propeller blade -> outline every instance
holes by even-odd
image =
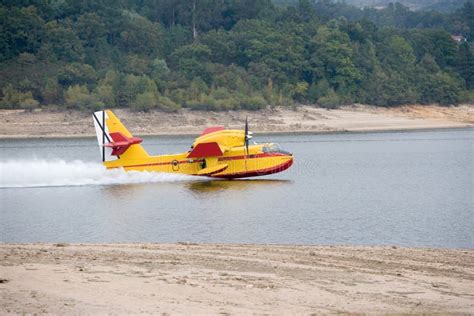
[[[246,115],[245,126],[245,134],[244,138],[246,154],[248,157],[249,149],[249,139],[248,122],[248,118]]]
[[[246,116],[245,123],[244,139],[245,151],[245,160],[244,158],[245,164],[245,168],[247,171],[247,159],[249,152],[249,138],[248,121],[248,116]]]

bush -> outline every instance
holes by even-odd
[[[102,101],[94,99],[92,101],[85,106],[81,107],[80,110],[90,112],[95,112],[104,109],[105,105]]]
[[[27,109],[31,110],[35,108],[39,105],[39,102],[35,99],[30,91],[26,92],[22,92],[14,89],[12,85],[8,85],[2,90],[3,94],[2,99],[0,103],[0,107],[5,109],[20,108]]]
[[[342,98],[338,95],[332,90],[327,94],[328,95],[319,98],[318,100],[318,104],[322,107],[329,109],[333,109],[338,108],[341,104],[342,106],[343,102]]]
[[[68,108],[76,108],[74,109],[80,108],[87,105],[87,104],[91,102],[91,97],[89,91],[85,85],[74,85],[67,88],[64,98]]]
[[[59,83],[63,85],[80,84],[89,84],[95,82],[97,79],[96,71],[91,65],[79,63],[71,63],[67,64],[60,69],[58,76]]]
[[[460,101],[466,103],[474,103],[474,90],[464,90],[464,91],[460,93]]]
[[[98,99],[95,95],[91,94],[85,85],[73,85],[75,86],[70,86],[67,90],[65,94],[65,101],[68,108],[77,109],[85,111],[94,111],[102,109],[104,107],[104,103]]]
[[[152,92],[145,92],[136,96],[135,100],[131,103],[131,106],[130,106],[133,111],[142,111],[147,112],[152,109],[157,107],[158,103],[158,99],[154,93]]]
[[[158,99],[158,105],[159,109],[160,109],[167,112],[175,112],[179,110],[180,109],[180,105],[174,102],[169,98],[164,96],[159,96]]]
[[[251,110],[255,111],[256,110],[262,109],[268,104],[262,96],[254,96],[252,97],[246,97],[242,98],[240,102],[240,106],[242,109]]]
[[[211,95],[214,99],[219,100],[227,99],[231,97],[231,95],[229,91],[224,87],[221,87],[211,91]]]
[[[235,110],[239,108],[239,101],[236,99],[232,97],[229,97],[229,98],[217,100],[216,101],[217,106],[219,110],[226,111],[231,110]]]
[[[142,111],[147,112],[153,109],[158,109],[169,112],[174,112],[178,110],[180,106],[167,97],[159,95],[150,91],[139,94],[131,104],[130,107],[133,111]]]
[[[176,103],[180,105],[184,105],[185,104],[188,97],[185,89],[173,89],[168,95],[171,100]]]
[[[28,110],[32,110],[38,107],[39,103],[38,101],[34,99],[31,95],[31,92],[29,92],[27,98],[21,100],[19,104],[20,108]]]
[[[198,100],[195,100],[187,101],[186,104],[190,109],[195,110],[209,110],[213,111],[218,110],[218,106],[216,100],[213,98],[209,96],[203,95],[205,96],[201,96]]]
[[[442,105],[446,105],[455,104],[459,103],[462,84],[459,80],[445,72],[439,72],[433,76],[431,86],[423,92],[426,100],[427,99],[433,102],[438,102]]]

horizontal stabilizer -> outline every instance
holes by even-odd
[[[223,151],[222,150],[217,142],[210,142],[208,143],[200,143],[195,146],[192,151],[188,154],[187,158],[196,158],[215,157],[221,156],[223,155]]]
[[[114,132],[109,134],[113,141],[105,144],[102,146],[106,147],[114,149],[113,150],[111,154],[112,155],[119,156],[125,153],[130,146],[135,144],[139,144],[143,141],[141,138],[135,137],[127,137],[122,134],[123,133],[118,132]]]

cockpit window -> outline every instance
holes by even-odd
[[[265,153],[275,153],[290,154],[290,153],[281,149],[280,145],[279,145],[275,143],[273,143],[265,145],[262,147],[262,151]]]
[[[262,151],[268,153],[275,153],[280,152],[281,149],[279,145],[277,144],[267,144],[269,145],[265,145],[262,147]]]

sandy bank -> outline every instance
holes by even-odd
[[[457,312],[472,313],[474,309],[474,250],[414,249],[390,247],[226,245],[163,244],[52,245],[45,244],[23,245],[0,244],[0,310],[9,313],[51,313],[55,314],[86,313],[245,313],[335,313],[342,312],[365,313],[436,313]]]
[[[298,107],[295,111],[285,108],[270,109],[254,112],[243,111],[217,112],[190,111],[185,108],[178,113],[166,113],[155,111],[147,113],[138,113],[123,109],[114,110],[133,134],[140,135],[199,134],[206,127],[210,126],[221,125],[231,128],[242,129],[246,115],[250,118],[251,129],[258,133],[313,132],[366,131],[378,131],[447,128],[474,127],[474,105],[464,105],[456,107],[422,106],[406,106],[394,108],[384,108],[360,105],[353,105],[334,110],[329,110],[307,106]],[[73,111],[69,112],[54,112],[43,110],[31,112],[26,112],[22,110],[0,110],[0,138],[21,137],[70,137],[91,136],[95,135],[93,124],[89,113]]]

